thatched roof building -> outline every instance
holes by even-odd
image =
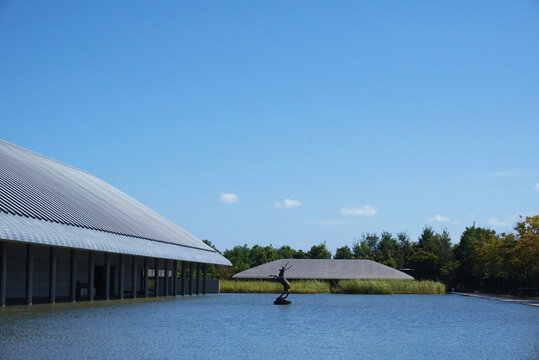
[[[331,280],[354,279],[402,279],[415,280],[412,276],[382,264],[369,260],[355,260],[319,259],[281,259],[254,267],[234,275],[233,279],[268,279],[270,275],[276,275],[281,267],[286,264],[293,266],[285,272],[286,279],[312,279]]]

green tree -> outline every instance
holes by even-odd
[[[477,264],[481,277],[480,287],[495,291],[503,287],[501,284],[510,277],[510,264],[507,260],[509,259],[511,251],[514,246],[514,236],[508,236],[504,234],[500,236],[491,233],[480,238],[476,246]]]
[[[306,254],[303,250],[299,249],[294,255],[293,257],[296,259],[305,259],[309,258],[309,256],[307,252]]]
[[[250,250],[249,259],[249,263],[250,267],[254,267],[262,264],[276,260],[279,258],[276,250],[271,245],[263,247],[258,245],[254,245]]]
[[[279,259],[290,259],[295,257],[297,253],[297,251],[289,246],[288,245],[284,245],[278,249],[277,250],[277,254]]]
[[[363,259],[367,259],[371,258],[372,254],[372,251],[365,240],[362,240],[362,241],[354,243],[353,247],[352,248],[354,258]]]
[[[442,264],[446,263],[451,260],[453,256],[452,252],[450,235],[445,228],[441,234],[435,233],[431,227],[425,227],[420,237],[419,236],[418,246],[422,249],[432,253],[437,256],[440,260]]]
[[[478,256],[478,251],[480,248],[481,243],[486,242],[488,237],[495,236],[495,231],[474,226],[472,227],[467,227],[461,236],[460,242],[455,251],[455,256],[459,263],[457,270],[456,277],[461,287],[474,290],[475,289],[479,289],[481,285],[482,273],[480,262]]]
[[[362,234],[362,238],[359,242],[355,241],[352,249],[355,258],[364,259],[374,259],[375,253],[377,249],[378,245],[379,239],[378,235],[374,233],[368,233],[366,234]]]
[[[354,255],[351,250],[349,246],[345,245],[337,249],[335,255],[334,254],[334,259],[353,259],[354,257]]]
[[[425,227],[419,239],[417,244],[419,248],[434,255],[437,259],[438,268],[432,268],[432,273],[427,276],[427,278],[440,281],[446,281],[453,276],[450,274],[456,267],[456,263],[449,233],[444,229],[441,234],[434,232],[431,227]]]
[[[362,236],[363,240],[365,241],[367,245],[371,250],[373,252],[377,249],[379,240],[380,240],[377,234],[373,233],[368,233],[365,235],[364,233]]]
[[[440,262],[438,257],[432,253],[423,249],[416,243],[412,245],[412,255],[409,260],[411,267],[413,268],[415,277],[420,280],[427,279],[431,280],[435,279],[439,276]]]
[[[397,234],[397,241],[401,256],[402,260],[402,265],[400,265],[404,268],[410,268],[410,264],[409,260],[412,254],[412,245],[409,237],[406,232],[401,232]]]
[[[403,262],[400,250],[397,242],[395,238],[388,232],[382,232],[380,240],[377,245],[375,253],[375,259],[376,261],[386,265],[395,268],[401,267]]]
[[[529,288],[531,287],[537,289],[537,285],[539,284],[539,214],[532,217],[528,217],[516,224],[515,229],[518,235],[513,251],[511,262],[518,272],[521,279],[525,281],[525,287]]]
[[[314,259],[331,259],[331,253],[327,248],[325,242],[318,245],[313,245],[307,254],[309,258]]]
[[[251,249],[245,244],[242,246],[236,246],[230,250],[227,249],[223,254],[232,264],[232,275],[250,268],[251,256]]]

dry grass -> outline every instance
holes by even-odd
[[[445,293],[445,287],[442,283],[431,281],[393,280],[341,280],[332,288],[329,281],[309,280],[304,280],[300,281],[291,281],[291,293],[302,294],[330,293],[347,294],[441,294]],[[220,291],[224,293],[282,293],[282,285],[274,281],[265,281],[225,280],[221,280],[220,285]]]
[[[283,288],[282,285],[274,281],[253,281],[231,280],[220,280],[220,291],[224,293],[281,293]],[[330,286],[328,282],[315,280],[304,280],[300,281],[291,281],[291,293],[304,294],[330,293]]]
[[[445,288],[444,284],[438,282],[430,281],[398,280],[379,280],[343,280],[338,283],[336,287],[332,289],[334,293],[349,294],[424,294],[445,294]]]

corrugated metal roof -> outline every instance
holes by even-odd
[[[230,265],[229,261],[214,250],[164,217],[93,175],[9,143],[0,140],[0,221],[0,238],[4,239],[83,248],[147,256],[152,256],[183,260]]]
[[[291,268],[285,272],[286,279],[323,279],[330,280],[353,279],[405,279],[414,280],[412,276],[382,264],[369,260],[347,260],[325,259],[281,259],[254,267],[234,275],[233,278],[240,279],[268,279],[270,275],[277,275],[281,267],[288,263]]]

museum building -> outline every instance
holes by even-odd
[[[290,280],[371,280],[377,279],[414,280],[414,277],[396,269],[390,267],[371,260],[361,259],[281,259],[265,263],[238,273],[232,276],[233,279],[268,279],[270,275],[277,274],[280,268],[284,266],[291,267],[286,272],[286,278]]]
[[[218,283],[206,281],[206,264],[231,265],[229,261],[210,247],[156,212],[91,174],[4,141],[0,140],[0,305],[43,302],[117,299],[156,296],[170,296],[218,291]]]

